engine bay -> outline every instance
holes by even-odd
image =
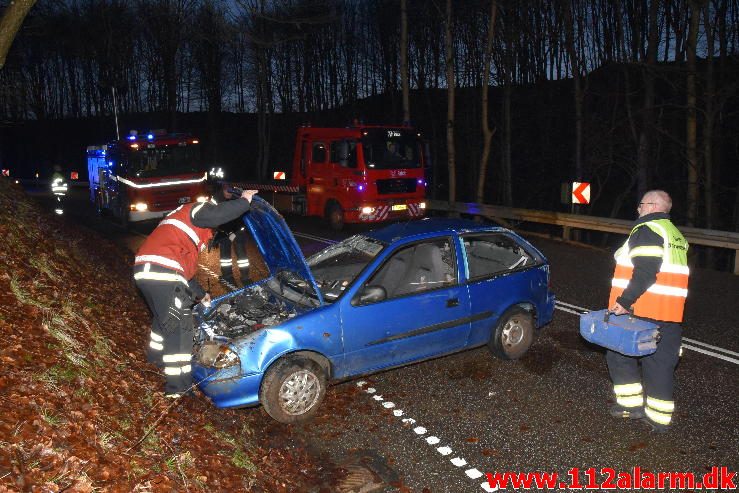
[[[231,339],[237,338],[266,327],[277,325],[297,315],[297,311],[272,293],[260,286],[253,286],[238,295],[223,301],[211,312],[205,318],[199,327],[212,339],[216,337]]]

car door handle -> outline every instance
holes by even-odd
[[[458,298],[447,299],[446,306],[449,307],[455,307],[459,305],[459,302]]]

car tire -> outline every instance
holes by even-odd
[[[260,390],[260,400],[266,412],[274,419],[279,422],[289,424],[309,420],[314,416],[325,396],[327,384],[326,374],[319,364],[309,359],[303,358],[285,358],[277,362],[270,367],[264,377]]]
[[[502,359],[514,360],[520,358],[527,352],[534,340],[535,336],[533,315],[530,312],[520,307],[513,307],[508,310],[501,316],[497,325],[492,332],[490,340],[488,342],[488,347],[493,355]]]
[[[337,232],[342,230],[344,226],[344,212],[339,204],[335,202],[332,202],[328,204],[326,211],[326,215],[329,225],[332,230]]]

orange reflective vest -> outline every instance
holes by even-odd
[[[213,235],[213,231],[209,228],[201,228],[192,224],[192,217],[206,203],[191,203],[180,207],[167,215],[152,232],[138,251],[135,258],[134,265],[140,265],[148,262],[179,271],[187,281],[195,277],[199,252],[204,250]]]
[[[616,265],[613,277],[608,306],[613,306],[629,284],[634,270],[632,259],[636,257],[660,257],[662,261],[656,280],[637,300],[632,306],[635,316],[671,322],[682,322],[685,302],[688,292],[689,269],[687,262],[688,243],[680,232],[669,219],[657,219],[637,225],[633,228],[630,235],[641,227],[648,227],[663,239],[663,245],[629,247],[629,240],[615,253]]]

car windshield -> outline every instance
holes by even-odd
[[[144,178],[189,173],[198,171],[200,166],[200,151],[198,145],[173,145],[169,146],[160,146],[131,151],[128,161],[130,170],[138,177]]]
[[[355,235],[339,243],[330,246],[310,257],[307,261],[326,303],[331,303],[338,298],[362,271],[379,253],[386,245],[380,241],[361,235]]]
[[[419,142],[416,134],[409,130],[397,129],[368,129],[362,140],[364,159],[369,169],[377,169],[417,168],[421,167],[420,150]]]

